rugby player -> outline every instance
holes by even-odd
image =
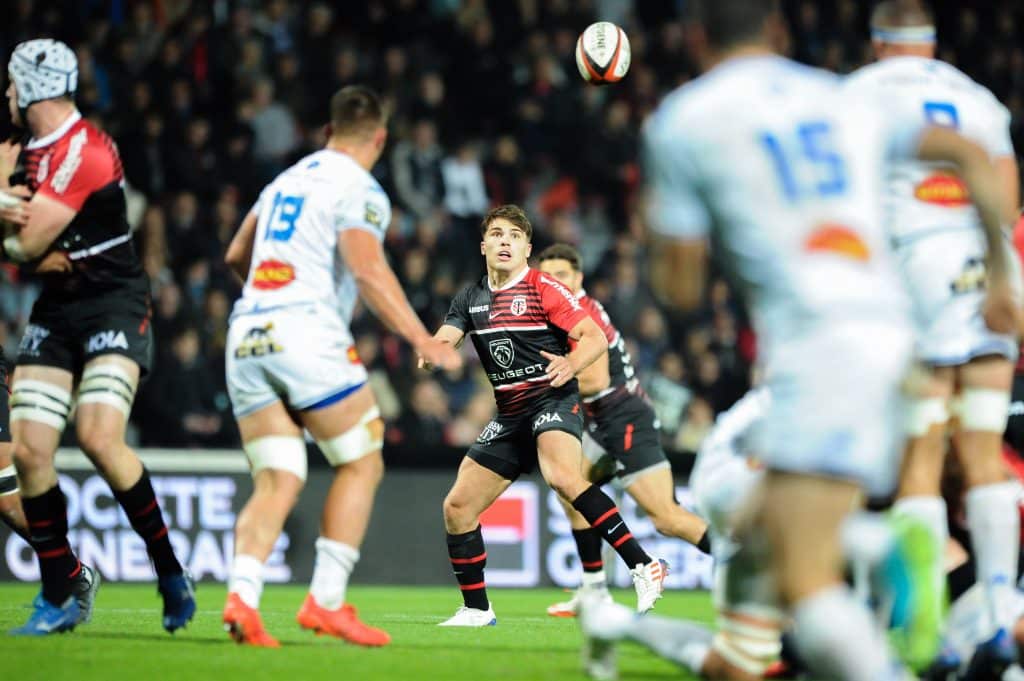
[[[382,448],[384,425],[367,374],[356,352],[349,325],[357,300],[361,297],[389,327],[413,346],[420,358],[445,369],[462,365],[455,348],[431,337],[411,307],[385,257],[382,243],[391,218],[391,202],[370,172],[382,153],[387,137],[387,117],[378,95],[364,86],[348,86],[331,98],[329,137],[325,148],[301,159],[268,185],[243,221],[225,258],[246,284],[232,312],[226,350],[226,374],[230,398],[254,478],[254,492],[236,520],[234,557],[223,616],[225,627],[238,643],[275,648],[279,642],[266,631],[258,610],[263,584],[263,568],[308,475],[304,427],[313,437],[336,473],[323,507],[314,572],[308,594],[296,617],[300,627],[366,646],[381,646],[391,641],[388,633],[360,622],[354,607],[346,601],[347,581],[357,562],[383,469]]]
[[[443,505],[449,555],[465,603],[443,626],[489,626],[497,621],[487,596],[484,575],[487,555],[478,518],[521,473],[530,471],[537,465],[548,484],[612,545],[631,571],[638,598],[637,608],[641,613],[651,609],[662,592],[668,564],[648,556],[631,533],[610,497],[582,477],[582,420],[576,376],[607,351],[607,338],[574,295],[555,279],[528,266],[533,228],[524,212],[515,205],[504,205],[491,210],[481,222],[481,253],[485,259],[488,274],[456,295],[444,323],[434,337],[455,347],[469,335],[495,391],[498,416],[486,426],[461,463],[456,480]],[[569,340],[577,346],[569,353]]]
[[[710,549],[706,522],[680,506],[675,499],[672,471],[661,445],[658,420],[638,380],[623,338],[600,303],[584,290],[580,253],[569,244],[554,244],[541,252],[537,259],[537,269],[563,283],[602,330],[608,342],[608,352],[577,375],[587,430],[593,446],[584,441],[583,476],[597,484],[604,484],[613,479],[634,498],[660,533],[687,541],[707,553]],[[610,601],[602,560],[602,537],[572,506],[560,498],[560,502],[568,515],[580,558],[582,571],[581,589],[595,591],[605,600]],[[552,616],[571,617],[577,614],[581,593],[577,590],[570,600],[550,606],[547,611]]]
[[[113,495],[144,542],[154,566],[163,603],[162,625],[170,633],[186,625],[195,612],[193,582],[176,557],[148,474],[135,452],[125,443],[125,429],[139,379],[149,370],[152,340],[149,283],[134,247],[126,216],[123,172],[116,146],[110,138],[82,118],[74,103],[78,72],[75,54],[59,40],[39,39],[17,44],[8,65],[9,85],[6,92],[13,122],[29,132],[0,212],[0,221],[17,227],[3,238],[3,255],[12,262],[33,264],[43,276],[42,292],[33,307],[20,347],[12,384],[11,423],[15,459],[30,542],[39,559],[43,590],[27,623],[13,633],[37,636],[70,629],[89,618],[99,574],[78,560],[68,542],[67,510],[54,465],[55,453],[71,411],[74,390],[77,386],[76,434],[79,446],[111,487]],[[11,206],[11,196],[27,199]]]
[[[1016,511],[1017,485],[1005,479],[1001,457],[1001,438],[1005,429],[1018,342],[1016,328],[1001,334],[985,326],[986,288],[1005,284],[1020,302],[1020,266],[1006,239],[988,243],[967,187],[946,163],[913,159],[890,163],[886,175],[885,196],[890,237],[910,293],[919,333],[915,351],[928,373],[917,388],[907,413],[908,441],[895,508],[928,523],[941,546],[947,538],[947,510],[939,489],[951,418],[952,440],[967,482],[966,515],[978,564],[978,580],[987,602],[986,643],[979,647],[979,657],[996,659],[1004,666],[1017,656],[1011,632],[1015,614],[1004,605],[1011,603],[1018,556],[1019,519]],[[916,0],[887,0],[876,6],[870,21],[876,62],[851,75],[849,85],[854,94],[884,103],[887,114],[895,120],[924,121],[955,130],[984,148],[998,170],[998,186],[1003,190],[1003,224],[1011,225],[1018,206],[1018,168],[1010,134],[1010,112],[992,93],[949,64],[936,60],[936,26],[930,11]],[[933,579],[944,580],[941,563],[934,564]],[[987,267],[1006,265],[1007,271],[988,272]],[[999,258],[988,257],[990,248],[1000,250]]]
[[[883,172],[887,159],[917,158],[955,160],[983,218],[987,243],[999,244],[1003,197],[986,152],[948,129],[927,127],[927,121],[891,121],[877,102],[848,94],[839,77],[783,59],[773,51],[783,24],[777,3],[758,0],[717,0],[699,5],[709,48],[705,75],[670,94],[645,126],[648,219],[654,233],[653,283],[658,294],[677,307],[692,308],[702,299],[709,235],[750,306],[772,399],[755,445],[766,470],[761,496],[742,534],[746,546],[761,538],[782,611],[794,618],[796,645],[815,676],[852,680],[885,681],[906,675],[865,607],[842,581],[841,527],[864,493],[891,493],[898,468],[900,385],[911,359],[912,330],[899,276],[889,253],[881,206]],[[990,250],[989,326],[1006,334],[1017,328],[1020,313],[1010,293],[1004,253]]]

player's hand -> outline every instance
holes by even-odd
[[[0,190],[0,222],[19,228],[27,224],[29,217],[29,209],[28,200],[33,196],[26,185],[18,185]]]
[[[14,171],[18,157],[22,149],[22,145],[9,140],[0,143],[0,185],[6,185],[10,176]]]
[[[562,386],[569,382],[575,375],[575,370],[567,356],[557,355],[544,351],[539,352],[544,358],[549,360],[549,364],[546,368],[546,374],[549,379],[552,386],[557,388]]]
[[[428,371],[437,368],[445,370],[461,368],[463,362],[461,356],[451,343],[444,342],[432,337],[430,339],[419,344],[415,347],[418,357],[418,367]]]
[[[35,270],[38,273],[68,273],[72,271],[72,264],[65,251],[51,251],[40,261]]]
[[[989,329],[999,334],[1019,334],[1022,328],[1022,310],[1013,289],[1007,281],[994,281],[989,284],[983,311],[986,324]]]

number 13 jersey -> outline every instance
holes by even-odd
[[[276,177],[261,193],[252,211],[258,217],[249,273],[242,296],[234,307],[234,315],[258,313],[269,309],[312,303],[337,313],[346,326],[350,321],[358,295],[355,279],[347,269],[337,247],[339,232],[350,229],[362,229],[382,241],[391,219],[390,201],[378,182],[349,156],[338,151],[323,149],[305,157]]]

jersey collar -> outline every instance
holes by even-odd
[[[516,285],[522,281],[530,270],[529,265],[523,269],[521,273],[514,278],[498,288],[494,288],[491,284],[488,276],[485,273],[485,280],[490,291],[494,292],[508,289]]]
[[[41,148],[51,145],[62,137],[82,118],[81,114],[78,110],[74,110],[68,117],[56,130],[40,139],[33,138],[25,145],[25,149],[29,150]]]

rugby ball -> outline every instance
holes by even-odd
[[[630,44],[624,31],[614,23],[603,21],[589,25],[578,38],[575,51],[575,57],[578,69],[583,79],[593,84],[602,85],[617,82],[623,78],[629,70],[631,58]]]

